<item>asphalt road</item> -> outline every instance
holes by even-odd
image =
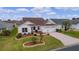
[[[56,51],[79,51],[79,45],[75,45],[77,46],[71,46],[73,47],[64,48]]]

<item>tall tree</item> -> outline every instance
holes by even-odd
[[[11,21],[11,19],[8,19],[8,21]]]
[[[62,27],[65,31],[66,31],[70,29],[71,25],[71,24],[70,20],[65,20],[64,22],[63,20]]]

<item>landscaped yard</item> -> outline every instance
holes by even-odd
[[[31,41],[30,37],[24,38],[26,37],[24,37],[19,40],[15,40],[15,37],[11,36],[0,36],[0,50],[3,51],[1,50],[8,51],[41,51],[53,49],[60,47],[64,46],[63,45],[60,41],[50,36],[45,35],[43,38],[45,42],[45,45],[38,46],[27,48],[29,47],[23,47],[23,43],[26,42]]]
[[[74,37],[79,38],[79,31],[75,31],[71,30],[72,31],[65,31],[61,32],[63,33],[70,36]]]

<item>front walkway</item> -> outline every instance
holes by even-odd
[[[52,32],[51,34],[50,32],[50,35],[56,38],[62,42],[65,46],[70,46],[71,45],[78,44],[79,43],[79,39],[72,37],[71,37],[67,35],[65,35],[61,33],[56,32]]]

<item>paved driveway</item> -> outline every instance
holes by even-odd
[[[50,35],[58,39],[66,46],[70,46],[76,44],[78,44],[79,43],[79,39],[72,37],[71,37],[67,35],[65,35],[61,33],[55,32],[51,32]]]

